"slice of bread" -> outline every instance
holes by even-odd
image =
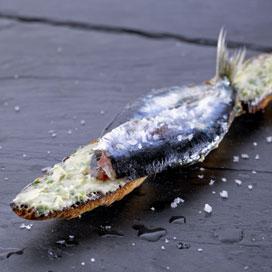
[[[101,195],[100,199],[93,200],[89,200],[84,203],[77,205],[73,205],[62,210],[49,212],[48,214],[41,214],[37,215],[35,208],[31,207],[19,207],[14,201],[10,205],[13,211],[19,216],[25,219],[32,220],[44,220],[56,218],[71,219],[79,216],[84,213],[92,210],[100,206],[108,206],[115,202],[120,200],[128,194],[138,187],[144,182],[145,178],[141,178],[139,179],[130,181],[120,188],[114,192],[105,195]]]
[[[31,220],[43,220],[57,218],[62,218],[69,219],[77,217],[86,212],[94,209],[100,206],[109,206],[114,202],[120,200],[144,182],[145,177],[134,180],[126,180],[122,179],[116,180],[108,180],[104,181],[93,178],[90,174],[90,161],[96,146],[96,142],[93,142],[81,148],[61,162],[55,165],[43,176],[37,179],[22,190],[10,204],[12,209],[18,216]]]

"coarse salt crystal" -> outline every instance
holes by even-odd
[[[210,187],[211,186],[215,183],[215,180],[211,179],[209,183]]]
[[[233,180],[235,181],[235,182],[239,187],[242,183],[242,181],[238,179]]]
[[[209,204],[205,204],[204,207],[204,211],[209,214],[212,213],[212,208]]]
[[[241,156],[242,159],[249,159],[249,155],[245,153],[242,153]]]
[[[226,199],[228,198],[228,192],[226,190],[222,190],[220,193],[221,198]]]

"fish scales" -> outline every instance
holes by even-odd
[[[235,109],[236,91],[231,88],[227,78],[213,85],[209,84],[203,84],[198,86],[186,87],[176,87],[161,91],[154,92],[139,101],[143,103],[136,102],[135,105],[142,105],[138,107],[133,106],[133,113],[132,118],[104,135],[99,141],[96,152],[96,159],[100,168],[106,169],[106,174],[111,178],[116,178],[125,176],[133,179],[139,177],[156,173],[166,169],[168,167],[173,167],[179,165],[187,165],[199,160],[217,146],[223,137],[227,132],[235,114]]]

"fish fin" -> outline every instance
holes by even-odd
[[[237,72],[241,67],[243,64],[245,58],[246,50],[247,49],[243,48],[236,50],[231,56],[229,53],[226,44],[226,32],[223,27],[220,31],[218,39],[217,48],[216,69],[215,81],[216,80],[218,80],[222,78],[227,77],[228,78],[230,82],[232,82]]]

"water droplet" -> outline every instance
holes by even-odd
[[[4,180],[7,181],[10,179],[7,177],[5,177]]]
[[[162,228],[156,228],[150,229],[146,227],[143,225],[134,225],[133,228],[138,231],[138,234],[137,234],[141,239],[153,242],[157,241],[162,237],[166,235],[166,230]]]
[[[120,237],[124,236],[123,234],[115,230],[110,229],[112,228],[107,228],[103,226],[101,226],[96,230],[99,236],[108,237]]]
[[[177,244],[177,248],[180,249],[189,249],[190,248],[190,244],[188,243],[182,242],[178,242]]]
[[[106,112],[103,110],[101,110],[100,113],[102,115]]]
[[[186,217],[182,216],[173,216],[169,219],[169,223],[180,224],[185,224],[186,222]]]

